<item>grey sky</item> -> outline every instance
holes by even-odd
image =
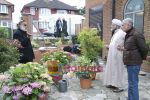
[[[15,6],[15,12],[13,14],[13,21],[14,23],[18,23],[20,19],[20,15],[21,16],[20,12],[23,6],[24,5],[30,2],[35,1],[33,0],[6,0],[14,4]],[[85,3],[85,0],[59,0],[61,1],[72,6],[77,6],[77,8],[84,7]]]

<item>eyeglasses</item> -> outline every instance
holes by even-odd
[[[25,26],[27,26],[27,24],[22,24]]]

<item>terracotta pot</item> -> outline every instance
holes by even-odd
[[[48,73],[51,74],[58,74],[58,62],[54,60],[55,61],[48,60],[47,63],[48,69]]]
[[[87,79],[81,78],[80,81],[80,87],[83,89],[87,89],[91,88],[91,83],[92,83],[91,79]]]

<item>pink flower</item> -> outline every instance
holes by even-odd
[[[15,95],[13,96],[13,100],[19,100],[19,97]]]
[[[40,84],[39,84],[36,82],[30,84],[32,88],[40,88],[41,87]]]
[[[16,86],[15,89],[15,91],[19,91],[23,89],[23,87],[21,86]]]
[[[2,89],[3,92],[6,93],[11,93],[11,91],[9,90],[11,90],[8,86],[4,86]]]
[[[28,95],[32,93],[32,88],[31,88],[27,86],[28,87],[25,87],[22,91],[23,94]]]

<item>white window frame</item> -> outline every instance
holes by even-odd
[[[144,14],[144,8],[141,10],[135,10],[131,12],[126,12],[127,7],[130,1],[131,0],[128,0],[125,6],[124,11],[124,18],[126,18],[126,15],[131,14],[133,22],[133,26],[135,26],[135,15],[138,13],[143,13]],[[142,32],[144,30],[144,26],[143,28]],[[143,3],[144,5],[144,0]],[[144,20],[143,23],[144,25]],[[142,16],[144,17],[144,15]]]
[[[0,5],[0,13],[3,13],[8,14],[8,6],[6,5]]]
[[[35,8],[34,7],[30,7],[30,13],[31,15],[35,15]]]
[[[67,14],[67,10],[57,10],[57,14]]]
[[[40,8],[39,11],[39,16],[49,16],[51,14],[51,10],[47,8]]]
[[[1,22],[0,20],[0,26],[3,27],[9,27],[9,22],[7,21],[2,20]],[[6,25],[4,25],[5,22]]]
[[[125,6],[124,13],[124,18],[126,18],[126,15],[131,14],[133,15],[132,21],[133,19],[133,24],[134,26],[135,16],[136,13],[144,12],[144,10],[145,9],[136,11],[130,12],[126,12],[127,6],[129,4],[130,0],[128,0]]]
[[[39,29],[44,29],[48,30],[49,28],[49,22],[43,21],[39,21]]]

